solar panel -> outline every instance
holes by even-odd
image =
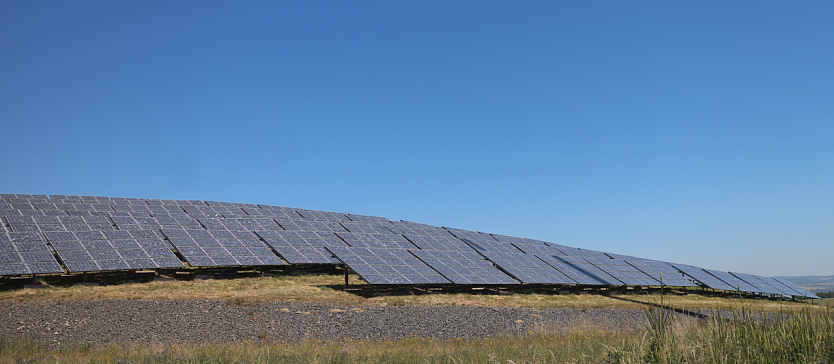
[[[659,281],[654,279],[623,260],[606,257],[587,257],[583,258],[616,279],[626,285],[643,286],[656,286],[661,285]]]
[[[401,234],[400,230],[395,226],[386,220],[386,222],[364,221],[344,221],[340,224],[349,232],[354,233],[378,233],[397,234]]]
[[[803,293],[797,291],[785,285],[774,278],[768,277],[756,276],[761,280],[766,283],[780,291],[785,295],[790,296],[799,296],[799,297],[803,296]]]
[[[498,241],[490,235],[486,233],[443,227],[456,237],[462,240],[474,249],[481,251],[491,251],[513,253],[517,253],[521,251],[511,244]]]
[[[575,281],[546,263],[534,255],[512,252],[481,251],[481,253],[502,269],[523,283],[534,284],[577,284]]]
[[[340,261],[334,258],[331,253],[323,248],[326,246],[348,246],[333,233],[322,232],[257,230],[255,231],[261,238],[288,262],[294,264],[332,264],[337,263]]]
[[[758,277],[754,275],[739,273],[730,272],[731,274],[740,279],[757,288],[759,292],[767,294],[775,295],[790,294],[777,289],[763,281]]]
[[[499,285],[514,284],[519,283],[500,270],[482,256],[474,251],[470,249],[467,251],[442,251],[432,250],[428,251],[420,250],[410,250],[411,253],[430,266],[435,270],[455,284],[495,284]]]
[[[284,219],[277,222],[283,229],[288,230],[313,231],[317,231],[348,232],[341,224],[337,222],[317,220],[294,220]]]
[[[400,234],[381,233],[355,233],[337,232],[336,234],[349,245],[355,247],[376,247],[393,248],[412,249],[416,247]]]
[[[270,250],[268,246],[253,235],[252,238],[245,239],[233,238],[198,238],[178,237],[170,238],[171,242],[185,259],[193,266],[248,266],[271,265],[284,265],[283,261]]]
[[[47,234],[47,238],[70,272],[85,272],[132,269],[144,269],[182,267],[182,263],[171,250],[169,245],[152,231],[137,231],[133,233],[125,231],[90,231],[86,232]]]
[[[556,249],[548,245],[546,242],[532,239],[520,238],[503,235],[491,234],[495,239],[503,243],[510,243],[523,253],[530,254],[544,253],[545,254],[553,254],[564,255]]]
[[[379,285],[424,284],[449,284],[448,280],[404,249],[372,248],[342,247],[327,247],[329,251],[348,267],[355,272],[364,280],[370,284]]]
[[[358,222],[365,222],[381,224],[386,224],[390,223],[388,219],[383,217],[365,215],[351,214],[346,215],[351,221]]]
[[[685,287],[697,286],[692,280],[688,278],[676,268],[666,262],[654,260],[644,259],[633,257],[629,257],[622,260],[666,286]]]
[[[447,233],[446,235],[426,235],[406,234],[402,235],[409,240],[414,245],[423,250],[453,251],[468,252],[474,251],[471,247],[459,239]]]
[[[700,284],[713,289],[732,291],[737,291],[737,288],[732,286],[710,274],[701,268],[689,265],[674,263],[670,263],[670,265],[682,272],[688,277],[700,283]]]
[[[780,280],[777,279],[777,281],[790,288],[795,291],[800,293],[800,297],[804,297],[816,299],[821,299],[820,297],[800,287],[792,282],[785,280],[784,279]]]
[[[46,272],[60,273],[60,268],[48,244],[52,245],[59,257],[65,257],[70,271],[88,271],[181,266],[182,262],[171,251],[170,241],[191,252],[186,259],[193,265],[204,266],[283,264],[276,251],[289,262],[327,264],[339,262],[324,246],[347,247],[346,241],[354,247],[408,249],[428,260],[434,259],[438,266],[458,270],[446,271],[453,282],[498,282],[496,271],[506,270],[526,283],[547,281],[549,276],[541,272],[558,272],[580,284],[600,284],[601,280],[617,284],[651,285],[662,276],[665,285],[686,286],[695,281],[712,288],[774,294],[804,296],[808,291],[771,278],[737,273],[708,272],[699,268],[612,254],[608,260],[604,253],[523,238],[441,227],[406,221],[391,222],[382,217],[273,206],[213,201],[110,198],[101,196],[2,194],[0,198],[0,245],[9,240],[0,250],[4,255],[0,275]],[[483,255],[489,256],[500,268],[483,266]],[[473,268],[486,269],[492,273],[474,274]],[[544,260],[551,270],[533,258]]]
[[[609,285],[613,286],[622,285],[624,284],[604,271],[580,257],[572,256],[565,256],[553,254],[548,255],[542,254],[535,254],[542,260],[579,284],[584,285]]]
[[[420,235],[450,235],[446,230],[439,227],[423,224],[406,221],[392,221],[391,224],[395,226],[401,232],[405,234]]]
[[[319,220],[335,222],[345,221],[349,218],[344,214],[331,212],[311,210],[301,209],[296,209],[296,212],[304,218],[311,220]]]
[[[547,245],[551,246],[562,252],[566,256],[583,257],[600,258],[611,258],[603,252],[591,250],[572,247],[562,245],[553,243],[547,243]]]
[[[263,211],[263,215],[267,216],[271,216],[277,219],[298,220],[302,220],[303,218],[300,214],[295,211],[295,209],[284,207],[272,206],[264,205],[260,205]]]
[[[0,275],[18,275],[60,273],[64,272],[53,255],[51,253],[49,248],[39,234],[31,234],[9,233],[0,230]]]
[[[761,290],[736,277],[728,272],[724,272],[713,270],[707,269],[703,269],[708,273],[721,280],[731,287],[735,287],[734,290],[738,290],[744,292],[757,293],[762,292]]]

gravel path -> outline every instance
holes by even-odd
[[[577,328],[590,326],[600,330],[634,331],[642,328],[646,320],[643,311],[619,309],[552,309],[492,308],[461,306],[342,306],[293,302],[270,302],[252,305],[239,305],[222,301],[200,300],[106,300],[62,303],[46,302],[18,303],[0,302],[0,336],[18,338],[28,337],[54,346],[81,343],[101,344],[127,342],[140,343],[235,342],[267,340],[282,342],[293,342],[312,339],[347,340],[394,340],[413,336],[440,339],[469,339],[524,334],[528,332],[574,332]]]

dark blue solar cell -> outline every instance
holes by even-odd
[[[111,240],[110,242],[114,248],[119,249],[131,249],[140,248],[140,246],[137,242],[136,240]]]
[[[149,258],[147,254],[144,249],[122,249],[124,250],[119,250],[119,253],[123,258],[128,259]]]
[[[150,269],[159,267],[153,259],[147,258],[132,258],[130,259],[125,259],[124,261],[128,268],[129,269]]]
[[[66,261],[65,259],[64,263],[69,271],[70,272],[86,272],[99,271],[101,270],[98,266],[94,261]]]
[[[17,252],[0,252],[0,264],[23,263],[23,260]]]
[[[130,269],[125,261],[119,260],[97,260],[96,262],[102,271],[115,270],[121,270]]]
[[[28,251],[24,252],[19,252],[20,256],[25,263],[46,262],[50,262],[55,261],[55,259],[51,252],[47,251]]]
[[[94,259],[89,253],[89,251],[85,250],[65,250],[67,251],[58,250],[58,255],[64,262],[73,261],[89,261]]]
[[[8,264],[0,264],[0,275],[21,275],[30,274],[30,271],[26,264],[20,263],[12,263]]]
[[[8,243],[12,245],[10,245],[8,251],[26,252],[33,251],[48,251],[48,247],[44,244],[40,242],[18,242],[16,243]]]
[[[173,258],[169,257],[157,257],[153,259],[158,268],[179,267],[185,266],[178,258],[174,257]]]
[[[136,241],[139,246],[139,247],[146,248],[170,248],[169,244],[162,240],[158,239],[137,239]]]
[[[50,261],[27,263],[28,268],[31,274],[37,274],[60,273],[64,273],[63,269],[62,269],[54,258]]]

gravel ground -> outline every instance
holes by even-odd
[[[259,304],[236,304],[223,301],[199,300],[105,300],[61,303],[47,302],[18,303],[0,302],[0,336],[12,338],[30,338],[54,346],[88,343],[99,345],[110,343],[184,343],[261,341],[295,342],[311,339],[334,340],[394,340],[413,336],[440,339],[469,339],[524,334],[528,331],[562,333],[572,332],[581,327],[590,327],[600,330],[634,331],[643,327],[646,321],[644,312],[637,310],[613,309],[554,309],[492,308],[461,306],[342,306],[293,302],[270,302]]]

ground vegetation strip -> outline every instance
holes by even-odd
[[[129,300],[187,300],[191,299],[222,300],[239,303],[281,301],[354,305],[395,306],[408,305],[437,306],[450,306],[461,305],[487,307],[555,308],[573,308],[582,309],[601,308],[642,309],[653,295],[617,293],[610,291],[596,291],[589,294],[559,294],[555,291],[502,292],[496,295],[494,291],[445,292],[438,294],[432,294],[416,289],[388,295],[367,295],[344,289],[344,275],[316,274],[314,275],[240,278],[234,279],[181,280],[112,284],[97,286],[72,285],[41,288],[12,289],[0,291],[0,302],[63,302],[124,299]],[[678,309],[729,309],[737,305],[739,299],[737,295],[722,296],[698,289],[667,291],[666,301]],[[786,306],[802,306],[798,303],[770,300],[756,300],[758,307],[770,311],[778,310]],[[360,282],[356,276],[351,275],[350,282]]]

